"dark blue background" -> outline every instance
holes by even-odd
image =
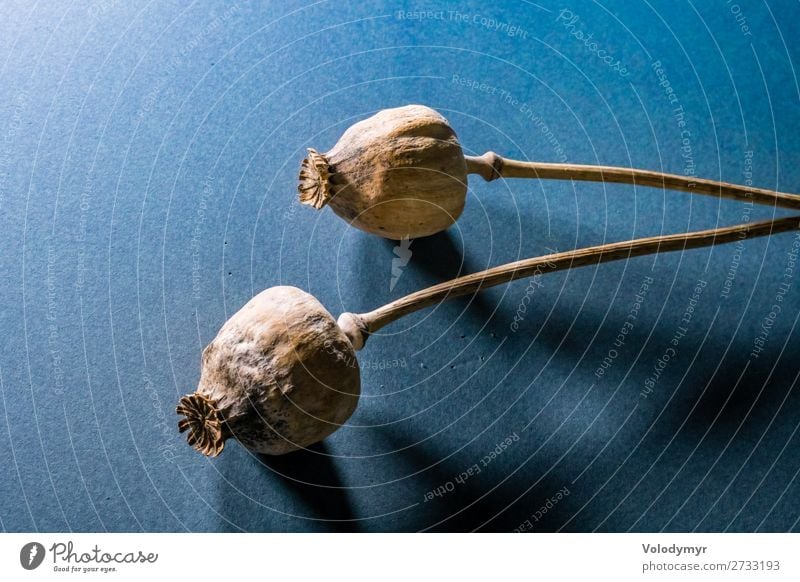
[[[328,150],[347,126],[382,108],[422,102],[446,114],[470,154],[493,150],[510,157],[633,166],[683,173],[692,161],[699,176],[744,183],[751,164],[754,185],[800,193],[800,91],[796,74],[800,20],[797,2],[465,2],[461,3],[303,2],[76,2],[6,0],[0,7],[0,396],[0,526],[3,530],[148,531],[513,530],[556,531],[783,531],[799,529],[798,273],[792,268],[792,233],[744,243],[739,261],[735,245],[639,259],[542,277],[534,287],[523,281],[419,313],[386,329],[361,352],[363,398],[349,425],[312,450],[277,458],[259,458],[232,442],[214,461],[194,453],[176,431],[176,399],[197,386],[200,351],[227,318],[262,288],[287,283],[311,291],[333,313],[366,310],[438,281],[523,257],[626,238],[714,227],[786,212],[631,186],[521,181],[486,183],[473,178],[465,214],[449,232],[411,243],[412,258],[390,291],[393,244],[351,229],[329,210],[317,212],[296,203],[295,177],[306,146]],[[687,331],[649,397],[640,394],[675,333],[699,278],[708,281]],[[647,276],[654,278],[632,330],[604,377],[596,376]],[[464,483],[454,481],[511,434],[519,438]],[[574,32],[580,31],[628,69],[625,76],[603,62]],[[671,105],[652,64],[659,60],[679,102]],[[750,355],[766,317],[769,331],[760,357]],[[684,109],[688,143],[683,143],[674,108]],[[517,331],[510,329],[523,299],[529,306]],[[536,512],[566,486],[569,494],[535,517]],[[779,294],[784,298],[777,318],[768,315]],[[426,493],[441,487],[452,490],[425,502]],[[398,11],[435,10],[421,19]],[[562,8],[579,17],[569,29]]]

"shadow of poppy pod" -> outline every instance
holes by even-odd
[[[456,221],[463,211],[467,189],[467,171],[466,162],[456,134],[442,115],[429,107],[418,105],[383,110],[347,129],[333,148],[324,154],[310,148],[301,166],[298,188],[301,202],[319,209],[328,204],[337,215],[361,230],[394,240],[427,236],[446,229]]]
[[[203,350],[201,378],[196,392],[181,398],[176,412],[184,417],[178,424],[180,432],[188,431],[187,440],[192,447],[208,456],[218,456],[228,438],[234,438],[253,452],[278,455],[303,448],[322,440],[339,428],[355,411],[360,393],[360,372],[353,346],[327,310],[312,296],[294,287],[280,286],[265,290],[253,298],[225,323],[214,340]]]
[[[405,296],[366,313],[342,313],[336,321],[312,295],[293,287],[274,287],[261,292],[229,319],[203,353],[201,378],[196,392],[181,398],[176,412],[185,417],[178,422],[180,432],[188,432],[187,439],[191,446],[208,457],[221,454],[227,438],[234,438],[255,452],[277,455],[303,448],[322,440],[339,428],[355,410],[360,395],[360,374],[355,352],[362,349],[371,335],[406,315],[456,297],[470,295],[497,285],[546,273],[667,252],[678,252],[799,230],[800,216],[784,218],[707,230],[649,237],[582,248],[517,261],[453,279]]]

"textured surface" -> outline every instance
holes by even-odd
[[[319,442],[342,426],[356,408],[360,389],[360,374],[353,348],[329,313],[310,295],[294,287],[276,286],[260,292],[226,322],[216,337],[203,351],[201,376],[197,391],[214,402],[224,423],[225,437],[232,437],[256,453],[284,454]]]
[[[462,149],[452,128],[441,114],[431,108],[419,105],[408,105],[402,107],[386,109],[348,128],[330,151],[326,153],[332,171],[330,207],[349,224],[376,235],[395,240],[428,236],[444,231],[456,221],[463,211],[467,189],[466,165]]]
[[[297,168],[308,146],[327,152],[347,127],[383,108],[421,102],[443,111],[470,156],[490,150],[512,158],[629,165],[800,192],[797,2],[740,3],[749,34],[724,2],[461,3],[459,10],[430,4],[238,2],[228,12],[211,2],[9,2],[0,3],[0,273],[0,527],[7,530],[239,531],[434,530],[798,530],[800,396],[797,388],[799,289],[793,234],[546,275],[430,309],[382,330],[359,354],[363,395],[348,425],[312,451],[260,458],[232,442],[212,461],[191,450],[176,430],[176,399],[198,386],[201,351],[228,318],[265,287],[282,284],[309,290],[331,313],[362,312],[451,276],[554,250],[766,218],[773,210],[631,186],[471,179],[464,214],[448,233],[404,245],[377,239],[296,202]]]

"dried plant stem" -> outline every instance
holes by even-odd
[[[518,261],[451,280],[408,295],[372,311],[359,315],[347,313],[340,317],[340,323],[348,323],[346,333],[356,349],[360,349],[369,335],[403,316],[438,303],[446,299],[472,294],[487,288],[530,276],[583,266],[592,265],[656,253],[693,249],[800,229],[800,216],[686,233],[650,237],[595,246]]]
[[[467,172],[479,175],[488,181],[500,178],[530,178],[606,182],[628,184],[658,188],[666,188],[722,198],[741,200],[749,200],[755,203],[793,209],[800,209],[800,195],[777,192],[769,190],[692,177],[631,168],[553,163],[529,162],[505,159],[492,152],[488,152],[479,157],[466,156]]]

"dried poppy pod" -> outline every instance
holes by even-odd
[[[311,149],[302,164],[299,187],[300,201],[318,209],[328,204],[335,213],[362,230],[395,240],[427,236],[448,228],[462,214],[467,192],[467,170],[465,158],[455,133],[443,116],[431,108],[419,105],[384,110],[350,127],[331,150],[324,154]]]
[[[232,437],[253,451],[268,454],[283,454],[320,441],[340,427],[355,410],[360,392],[360,374],[352,345],[332,317],[314,297],[294,287],[279,286],[265,290],[252,299],[225,323],[214,340],[203,350],[201,378],[196,392],[181,398],[177,412],[185,417],[179,424],[180,432],[188,431],[188,443],[204,454],[216,457],[223,449],[225,440]]]
[[[176,411],[185,417],[178,424],[181,432],[188,431],[188,443],[204,455],[215,456],[221,452],[227,439],[234,438],[255,452],[278,455],[308,446],[327,437],[346,421],[355,410],[360,391],[360,377],[355,351],[361,349],[371,334],[405,315],[451,298],[469,294],[517,279],[549,272],[663,252],[691,249],[795,230],[800,226],[800,216],[681,234],[660,236],[607,244],[518,261],[452,280],[409,295],[365,314],[343,313],[336,322],[314,297],[294,287],[274,287],[261,292],[225,323],[217,336],[203,352],[201,378],[196,392],[181,398]]]
[[[319,209],[327,204],[340,216],[359,229],[390,239],[416,238],[431,235],[446,229],[458,219],[465,205],[467,189],[467,174],[477,174],[489,181],[500,178],[528,178],[608,182],[663,188],[795,209],[800,209],[800,196],[686,176],[619,167],[529,162],[505,159],[491,151],[477,157],[465,156],[454,131],[443,116],[431,108],[419,104],[382,111],[350,127],[331,150],[324,155],[311,148],[302,163],[299,180],[300,201]]]

